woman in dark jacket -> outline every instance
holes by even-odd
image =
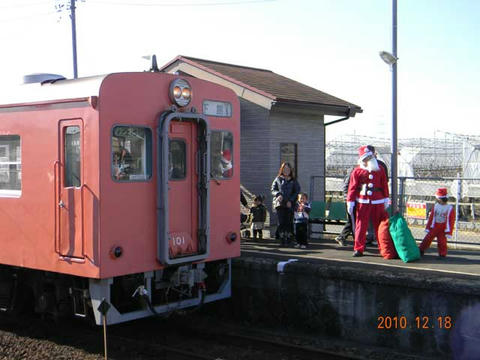
[[[293,230],[293,208],[300,189],[300,185],[295,178],[292,167],[289,163],[282,163],[277,176],[274,180],[271,187],[271,191],[273,199],[273,208],[276,210],[278,218],[278,229],[277,229],[281,243],[284,246],[289,245],[293,238],[292,228]]]

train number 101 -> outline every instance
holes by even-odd
[[[172,236],[171,239],[173,245],[176,246],[181,246],[185,244],[185,237],[183,236]]]

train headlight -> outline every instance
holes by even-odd
[[[183,88],[182,90],[182,94],[181,94],[184,99],[186,99],[190,100],[191,96],[191,92],[190,88]]]
[[[173,89],[173,97],[176,99],[180,99],[182,95],[182,90],[179,86],[175,86]]]
[[[190,103],[192,96],[192,90],[190,84],[186,80],[182,79],[176,79],[171,82],[170,87],[170,97],[173,102],[180,107],[185,107]]]

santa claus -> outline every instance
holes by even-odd
[[[385,172],[379,165],[372,151],[366,146],[361,146],[358,151],[359,155],[358,166],[352,171],[347,196],[347,210],[352,218],[352,225],[354,229],[355,238],[354,243],[354,257],[362,256],[365,249],[366,235],[369,221],[371,219],[375,233],[378,239],[378,228],[380,221],[387,217],[386,210],[389,205],[389,196],[388,183]]]
[[[429,215],[428,221],[425,230],[427,234],[420,245],[420,254],[423,256],[425,250],[429,248],[432,241],[437,236],[437,243],[439,258],[444,258],[447,254],[447,238],[451,238],[454,228],[456,215],[455,214],[455,210],[453,206],[447,203],[448,197],[446,188],[438,188],[435,194],[437,201]]]
[[[222,156],[220,160],[221,171],[222,177],[226,178],[230,178],[231,177],[233,172],[232,167],[233,169],[231,152],[229,149],[225,149],[222,153]]]

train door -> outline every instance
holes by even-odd
[[[169,183],[168,192],[169,214],[169,258],[176,258],[198,253],[198,236],[197,232],[198,216],[197,217],[198,207],[197,190],[196,186],[198,178],[196,171],[196,151],[197,147],[196,138],[196,126],[191,122],[185,122],[174,121],[170,122],[169,139],[168,179]]]
[[[157,234],[157,257],[160,262],[167,264],[176,264],[206,259],[209,254],[210,241],[209,236],[209,208],[210,194],[209,190],[210,170],[209,156],[210,152],[210,132],[207,119],[202,114],[186,113],[166,113],[160,117],[158,131],[158,163]]]
[[[79,258],[83,256],[83,209],[82,196],[83,174],[82,168],[83,158],[83,123],[81,119],[76,119],[72,120],[62,120],[59,124],[59,159],[56,173],[57,181],[57,211],[56,215],[57,221],[57,245],[56,250],[61,256],[75,257]]]

